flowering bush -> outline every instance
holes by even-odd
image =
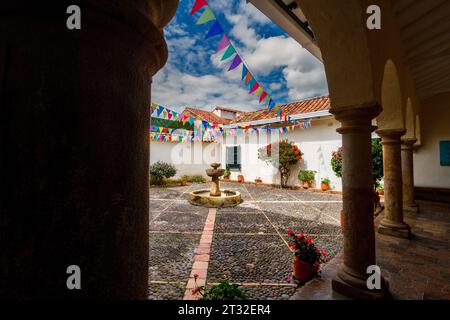
[[[303,154],[297,146],[287,140],[283,140],[279,142],[275,142],[264,147],[258,150],[258,158],[266,162],[271,164],[279,170],[281,179],[281,186],[286,187],[289,176],[290,170],[290,166],[297,164],[302,158]]]
[[[372,139],[371,152],[372,156],[373,180],[374,186],[377,187],[380,185],[380,182],[383,177],[383,160],[382,147],[380,139]],[[336,151],[332,152],[331,164],[332,168],[335,173],[337,177],[342,177],[342,168],[343,156],[344,152],[342,146]]]
[[[299,235],[295,235],[293,231],[291,230],[287,233],[289,237],[288,242],[290,247],[294,250],[294,254],[298,259],[302,261],[310,264],[316,267],[320,266],[320,262],[324,262],[326,255],[326,251],[318,248],[313,242],[312,238],[303,234],[305,233],[300,233]]]
[[[342,170],[343,152],[343,148],[341,147],[339,147],[337,151],[332,152],[331,164],[332,168],[335,173],[337,177],[342,177]]]

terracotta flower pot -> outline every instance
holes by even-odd
[[[294,274],[296,279],[301,282],[305,283],[312,279],[317,273],[320,266],[316,267],[310,264],[300,260],[296,257],[294,257]]]
[[[262,180],[260,179],[255,179],[255,183],[258,183],[256,184],[261,183],[262,183]]]
[[[323,191],[327,191],[329,189],[329,185],[327,184],[321,183],[321,190]]]
[[[242,175],[238,175],[238,182],[240,183],[244,182],[244,176]]]
[[[230,180],[230,177],[229,176],[225,176],[224,175],[223,180]]]
[[[183,180],[181,182],[181,186],[186,186],[187,185],[187,181]]]
[[[310,182],[308,181],[302,181],[302,188],[304,189],[308,189],[310,186]]]

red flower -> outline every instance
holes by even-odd
[[[311,237],[307,237],[305,241],[307,242],[305,243],[311,244],[312,242],[312,241]]]
[[[194,295],[200,293],[200,292],[202,288],[200,287],[195,288],[193,291],[192,289],[192,294]]]

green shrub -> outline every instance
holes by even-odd
[[[239,289],[238,285],[229,283],[227,280],[217,285],[213,286],[208,290],[204,292],[200,300],[245,300],[246,298],[245,294]]]
[[[230,172],[229,168],[226,168],[223,175],[225,177],[230,177],[231,176],[231,172]]]
[[[191,177],[187,175],[183,175],[180,179],[180,181],[186,181],[186,182],[190,180],[191,178]]]
[[[373,183],[375,187],[379,187],[380,182],[383,177],[383,158],[382,147],[380,139],[372,139],[371,148],[373,176]],[[343,149],[341,146],[338,150],[332,153],[331,164],[332,168],[335,173],[337,177],[342,177]]]
[[[303,182],[304,181],[310,182],[315,180],[315,171],[309,170],[301,170],[298,176],[299,180]]]
[[[164,162],[159,161],[149,166],[151,167],[150,168],[150,180],[151,184],[160,185],[164,184],[164,179],[166,178],[167,179],[172,177],[175,176],[176,172],[176,168],[172,165]]]
[[[323,178],[321,181],[322,185],[323,184],[329,185],[330,183],[330,179],[326,178]]]
[[[203,176],[199,175],[193,175],[192,177],[191,175],[189,182],[198,183],[205,183],[206,181],[206,180]]]

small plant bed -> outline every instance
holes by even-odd
[[[196,288],[192,292],[192,294],[197,296],[201,300],[246,300],[247,298],[243,291],[239,287],[238,285],[225,281],[213,286],[208,289],[204,286],[197,286],[197,281],[198,275],[194,275],[195,282]]]

